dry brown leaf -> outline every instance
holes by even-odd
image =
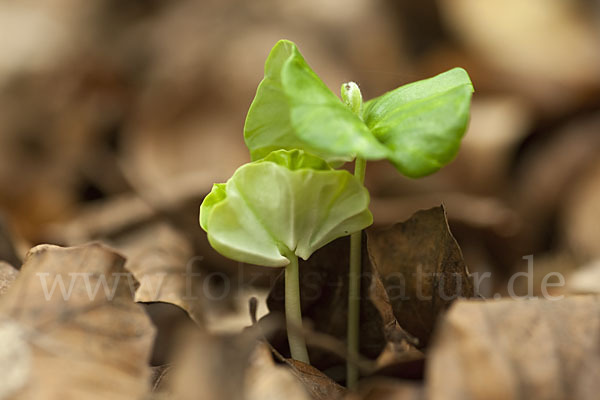
[[[346,400],[394,400],[398,399],[407,400],[421,400],[425,398],[424,394],[423,385],[420,383],[415,383],[401,382],[397,380],[378,378],[374,378],[364,382],[359,386],[358,393],[354,394],[350,394],[343,399]]]
[[[18,270],[17,270],[11,265],[5,262],[0,261],[0,296],[4,294],[12,284],[16,278],[18,274]]]
[[[158,381],[155,390],[158,397],[179,400],[194,400],[199,398],[251,400],[266,399],[285,399],[304,400],[339,399],[344,395],[344,389],[315,368],[289,359],[281,359],[282,364],[274,362],[270,347],[267,343],[256,340],[257,330],[246,330],[243,334],[227,335],[214,335],[195,330],[181,333],[179,348],[170,367],[157,375]]]
[[[0,399],[5,399],[22,389],[30,378],[31,374],[32,360],[30,347],[26,340],[26,334],[22,327],[17,323],[11,320],[0,318],[0,366],[2,366],[2,374],[0,374]]]
[[[286,359],[286,364],[291,367],[292,372],[303,385],[304,387],[314,400],[334,400],[341,399],[346,390],[320,371],[312,366],[296,360],[290,359]]]
[[[250,363],[246,372],[244,384],[245,400],[285,399],[294,400],[310,400],[311,398],[303,386],[303,385],[289,368],[274,363],[271,352],[267,344],[261,343],[255,349],[250,359]]]
[[[442,206],[417,212],[408,221],[397,224],[390,228],[377,230],[372,229],[367,231],[369,257],[385,288],[395,316],[400,326],[419,340],[419,346],[426,346],[439,315],[458,297],[470,297],[474,295],[472,282],[463,260],[461,250],[449,230],[444,208]]]
[[[153,303],[144,303],[143,306],[145,311],[151,320],[156,330],[156,332],[150,365],[154,367],[166,365],[170,360],[173,350],[179,346],[177,333],[184,329],[200,329],[190,318],[186,311],[179,307],[170,303],[162,302],[155,302]]]
[[[179,345],[172,357],[172,366],[161,378],[159,384],[155,386],[155,390],[158,395],[168,399],[179,400],[195,400],[201,398],[216,400],[241,400],[245,398],[246,385],[252,385],[245,378],[251,356],[256,346],[256,331],[247,331],[242,334],[230,335],[217,335],[209,334],[197,329],[187,329],[179,333],[177,341]]]
[[[165,223],[157,222],[145,226],[141,229],[119,237],[118,247],[127,257],[125,268],[131,272],[140,284],[135,294],[135,300],[139,302],[164,302],[173,304],[184,309],[197,324],[201,325],[204,319],[202,308],[203,293],[202,288],[202,275],[199,270],[201,258],[194,258],[192,249],[185,236]]]
[[[171,303],[185,310],[196,324],[201,324],[203,320],[202,301],[202,281],[199,269],[203,259],[199,257],[194,258],[194,251],[188,238],[180,231],[161,219],[156,212],[136,195],[114,197],[99,204],[88,206],[68,223],[54,226],[48,231],[48,235],[70,245],[75,245],[92,240],[101,240],[108,243],[126,256],[125,268],[132,273],[140,284],[136,291],[135,300],[143,303],[160,302]]]
[[[30,353],[31,363],[25,372],[29,377],[11,400],[34,399],[62,400],[66,398],[89,399],[142,399],[149,388],[150,371],[148,364],[154,336],[154,329],[141,306],[133,302],[133,281],[124,268],[125,258],[98,243],[89,245],[68,248],[46,245],[37,246],[29,252],[19,275],[6,294],[0,298],[0,314],[4,333],[16,331],[5,327],[14,326],[19,333],[10,335],[22,337],[26,351]],[[2,373],[14,373],[14,364],[19,365],[20,358],[8,362],[0,357]],[[6,345],[7,336],[2,335],[2,345]],[[64,292],[59,283],[60,278],[63,282]]]
[[[429,399],[459,400],[543,399],[551,400],[578,399],[596,399],[600,385],[598,378],[600,374],[600,299],[596,296],[578,296],[555,301],[538,299],[521,301],[507,299],[493,302],[459,301],[450,309],[441,323],[430,353],[427,368],[426,390]]]
[[[372,374],[374,375],[393,376],[403,379],[422,379],[423,373],[423,363],[424,357],[423,353],[416,348],[418,344],[418,339],[406,332],[399,324],[394,315],[393,309],[384,286],[376,269],[369,262],[369,267],[373,275],[372,283],[369,288],[368,296],[379,311],[383,319],[385,337],[387,341],[386,346],[376,359]]]

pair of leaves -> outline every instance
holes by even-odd
[[[360,114],[356,115],[334,95],[308,65],[294,43],[282,39],[273,48],[265,64],[265,76],[258,88],[256,96],[248,112],[244,130],[245,141],[253,160],[261,159],[274,150],[300,148],[320,156],[329,162],[350,161],[357,156],[370,160],[389,159],[400,172],[409,177],[419,177],[433,173],[452,160],[456,153],[468,122],[470,102],[473,87],[466,71],[460,68],[455,68],[432,78],[405,85],[365,103]]]
[[[261,160],[247,164],[239,168],[226,184],[216,184],[200,207],[200,224],[207,233],[211,245],[220,253],[235,260],[266,266],[277,267],[288,265],[290,252],[306,260],[317,249],[337,238],[363,229],[372,223],[372,216],[368,209],[369,196],[365,187],[348,172],[343,170],[333,170],[324,160],[299,150],[277,150]]]

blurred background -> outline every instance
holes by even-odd
[[[600,262],[600,2],[592,0],[420,0],[307,0],[300,2],[209,0],[198,1],[134,0],[77,1],[0,0],[0,257],[18,266],[28,248],[37,243],[76,244],[100,238],[127,253],[130,262],[184,266],[194,255],[202,258],[198,268],[236,273],[237,265],[212,252],[197,222],[199,204],[214,182],[225,181],[239,165],[250,160],[242,136],[244,118],[262,76],[265,57],[279,38],[294,40],[310,65],[336,94],[342,81],[358,81],[366,100],[412,81],[432,76],[458,65],[470,72],[475,88],[470,126],[457,159],[437,174],[417,181],[403,178],[388,163],[369,163],[367,177],[376,225],[388,225],[406,219],[417,210],[445,203],[452,230],[472,271],[492,271],[494,278],[481,294],[492,295],[509,275],[527,267],[522,257],[533,253],[536,273],[550,271],[571,272]]]

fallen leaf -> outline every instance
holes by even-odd
[[[384,366],[378,369],[369,376],[372,377],[381,377],[394,378],[405,381],[422,381],[424,378],[426,359],[425,355],[416,351],[409,351],[401,352],[394,349],[393,357],[395,358],[391,361],[388,361]]]
[[[176,400],[195,400],[201,398],[216,400],[241,400],[245,398],[246,386],[253,384],[246,379],[246,373],[251,363],[251,358],[257,343],[256,331],[246,331],[240,334],[228,335],[218,335],[210,334],[198,329],[186,329],[178,333],[177,347],[173,353],[169,369],[160,379],[159,383],[155,385],[155,393],[166,398]]]
[[[110,200],[84,208],[81,212],[66,224],[51,226],[46,235],[69,245],[76,245],[93,240],[101,240],[122,253],[127,257],[125,267],[140,284],[135,293],[135,300],[142,303],[164,302],[173,304],[185,310],[196,324],[203,323],[202,288],[203,283],[199,269],[203,257],[194,257],[194,250],[189,240],[182,232],[160,218],[155,211],[136,195],[116,196]]]
[[[163,380],[167,378],[173,367],[169,364],[166,364],[152,367],[152,379],[151,377],[152,385],[152,392],[158,392],[163,384]],[[159,397],[158,395],[154,397]],[[161,398],[165,396],[160,396]]]
[[[140,284],[135,293],[135,301],[144,303],[159,302],[170,303],[180,307],[188,313],[191,319],[199,325],[204,322],[203,309],[203,275],[199,269],[202,258],[193,256],[193,251],[185,236],[164,222],[149,223],[141,229],[120,236],[116,247],[122,251],[127,257],[125,268],[130,271]]]
[[[216,400],[243,399],[247,400],[264,399],[284,399],[303,400],[340,399],[346,390],[338,385],[320,371],[308,365],[278,356],[279,362],[274,362],[270,345],[257,339],[258,330],[248,329],[242,333],[222,335],[209,334],[196,330],[188,330],[180,333],[179,347],[168,367],[160,370],[156,376],[155,393],[162,398],[181,400],[208,398]]]
[[[596,296],[578,296],[555,301],[538,299],[528,300],[515,300],[507,299],[489,302],[460,300],[453,305],[441,322],[429,354],[426,373],[426,391],[429,399],[453,400],[458,399],[557,399],[596,399],[599,387],[600,365],[600,299]]]
[[[354,396],[347,396],[344,400],[394,400],[398,399],[407,400],[420,400],[425,399],[425,396],[422,383],[415,383],[401,382],[397,380],[378,378],[374,378],[361,383],[358,389],[358,393]]]
[[[342,398],[346,390],[326,375],[314,367],[299,361],[291,359],[286,359],[286,363],[291,369],[294,376],[302,383],[304,387],[314,400],[336,400]]]
[[[0,321],[0,366],[2,366],[2,374],[0,374],[0,399],[5,399],[22,389],[30,378],[32,361],[31,350],[26,338],[26,334],[22,327],[17,323],[9,319],[2,318]]]
[[[382,316],[384,323],[384,332],[387,342],[385,347],[376,359],[374,368],[371,374],[378,376],[392,376],[402,379],[422,379],[423,375],[423,368],[424,354],[415,347],[419,343],[418,339],[406,332],[399,324],[394,315],[393,310],[384,286],[376,269],[369,264],[373,275],[373,279],[369,289],[369,297]]]
[[[133,302],[133,281],[124,268],[125,258],[99,244],[90,244],[84,246],[67,248],[45,245],[36,246],[28,253],[18,277],[7,292],[0,299],[0,318],[3,327],[15,325],[31,355],[31,362],[26,383],[10,400],[45,398],[51,400],[70,398],[85,399],[142,399],[149,388],[150,370],[148,364],[154,336],[154,329],[141,306]],[[1,364],[2,371],[9,370],[19,359]]]
[[[257,346],[251,356],[247,371],[246,370],[244,384],[245,400],[283,399],[296,400],[310,400],[311,398],[302,383],[298,380],[298,376],[293,373],[287,366],[275,364],[268,346],[263,343]],[[312,399],[319,399],[313,396]]]
[[[244,398],[243,387],[245,369],[252,350],[252,342],[241,336],[222,336],[210,335],[197,331],[189,331],[181,336],[179,349],[177,349],[173,358],[173,365],[172,376],[164,381],[165,386],[160,390],[168,392],[168,398],[176,400],[194,400],[202,397],[217,400],[225,399],[240,400]]]
[[[463,260],[461,250],[449,230],[444,208],[442,206],[417,212],[407,221],[386,229],[371,229],[367,231],[369,257],[385,288],[395,316],[401,327],[419,340],[419,347],[427,346],[439,315],[455,300],[460,297],[470,297],[474,295],[472,282]]]
[[[0,261],[0,296],[4,294],[15,280],[18,274],[18,270],[17,270],[11,265],[5,262]]]
[[[164,302],[155,302],[151,303],[142,303],[144,310],[151,320],[155,328],[156,332],[150,365],[154,368],[164,365],[168,363],[173,352],[180,345],[178,341],[179,339],[177,333],[184,329],[199,329],[198,325],[192,321],[187,312],[176,305]]]

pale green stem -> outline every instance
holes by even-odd
[[[361,251],[362,231],[351,234],[350,243],[350,257],[349,280],[348,313],[347,338],[347,353],[355,360],[359,352],[359,334],[360,312]],[[347,360],[347,387],[351,389],[355,388],[359,376],[359,372],[355,364]],[[366,166],[366,160],[362,158],[357,157],[355,161],[355,176],[362,184],[364,181]]]
[[[347,378],[346,382],[349,389],[354,389],[358,380],[359,374],[356,364],[349,361],[350,360],[356,360],[359,352],[360,298],[361,252],[361,245],[362,231],[351,234],[350,250],[349,286],[348,307],[347,342],[348,363],[346,363],[347,369]],[[360,89],[356,83],[352,82],[348,82],[341,85],[341,96],[343,101],[348,107],[357,117],[362,119],[362,113],[363,101]],[[366,159],[357,156],[355,160],[355,167],[354,176],[362,183],[364,182],[366,166]]]
[[[284,255],[291,261],[285,268],[285,309],[287,334],[291,355],[293,359],[309,364],[310,363],[305,340],[302,330],[302,321],[300,295],[299,272],[298,257],[291,251]]]

